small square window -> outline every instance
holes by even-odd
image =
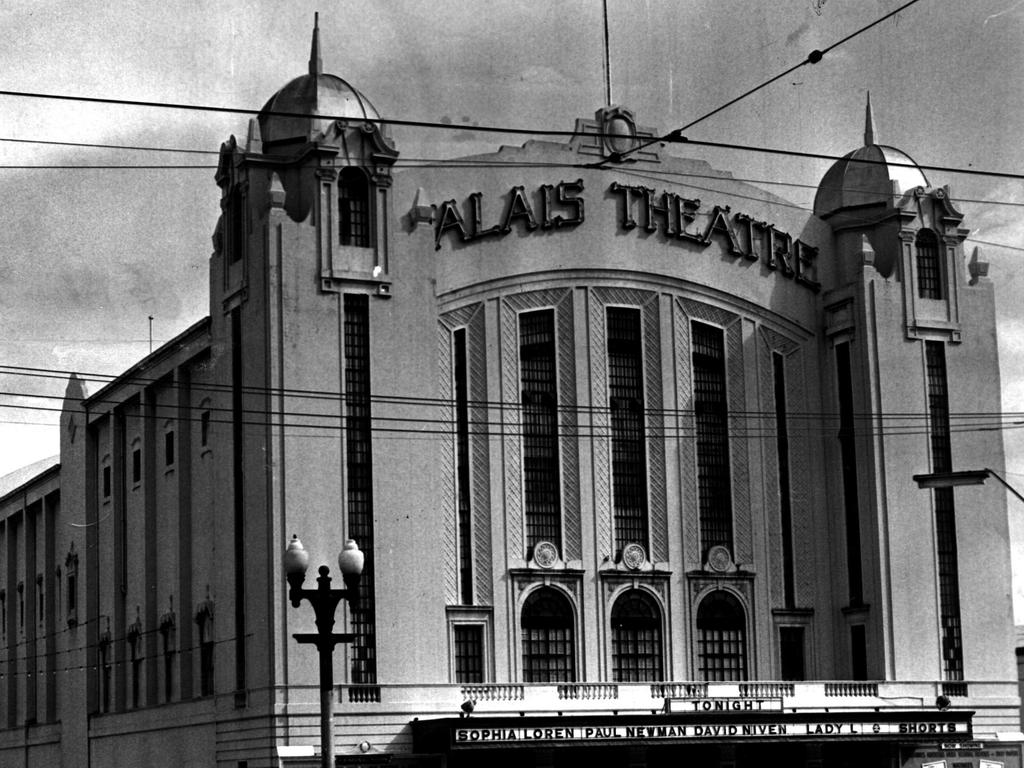
[[[174,464],[175,452],[175,438],[173,430],[165,433],[165,463],[168,467]]]

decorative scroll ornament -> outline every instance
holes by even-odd
[[[549,569],[554,566],[558,558],[558,551],[556,547],[553,543],[547,541],[543,541],[535,544],[533,555],[533,560],[535,564],[542,568]]]
[[[646,551],[643,546],[634,542],[625,545],[622,550],[621,557],[622,562],[625,567],[631,570],[638,570],[646,563],[647,559]]]
[[[707,554],[707,565],[712,570],[721,573],[728,571],[732,566],[732,559],[728,548],[722,545],[717,545],[710,548]]]

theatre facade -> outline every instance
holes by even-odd
[[[223,143],[216,178],[223,208],[210,261],[210,314],[98,390],[72,376],[62,411],[60,462],[0,496],[0,764],[7,766],[317,766],[321,747],[317,652],[291,635],[316,632],[310,605],[291,606],[281,558],[293,536],[341,582],[334,563],[346,539],[355,539],[366,557],[359,598],[338,607],[336,630],[355,635],[334,651],[333,740],[338,764],[449,765],[752,765],[1021,768],[1021,725],[1015,663],[1007,505],[998,482],[951,487],[948,472],[1005,469],[1000,431],[978,429],[977,415],[1001,412],[993,286],[981,254],[964,248],[969,225],[949,188],[929,179],[907,154],[878,141],[869,103],[861,146],[831,165],[809,210],[686,154],[627,108],[612,105],[576,121],[571,139],[533,142],[437,164],[407,162],[366,95],[324,69],[316,30],[308,70],[272,95],[244,138]]]

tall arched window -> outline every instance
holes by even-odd
[[[701,602],[697,616],[698,644],[698,666],[703,679],[707,681],[741,681],[747,679],[746,649],[745,637],[746,631],[744,610],[737,599],[728,592],[720,590],[712,593]]]
[[[938,238],[931,229],[921,229],[918,234],[915,242],[919,298],[936,299],[942,299],[942,285]]]
[[[660,611],[654,599],[642,590],[633,589],[620,596],[613,606],[611,619],[613,679],[617,682],[650,682],[663,680],[663,662],[661,620]]]
[[[572,609],[566,598],[553,588],[543,587],[530,594],[523,607],[521,620],[522,634],[523,674],[524,682],[534,683],[569,682],[575,680],[575,662],[574,623]]]
[[[338,184],[339,226],[340,245],[367,247],[371,246],[370,231],[369,185],[366,175],[357,168],[345,168],[340,172]]]

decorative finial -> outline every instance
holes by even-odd
[[[865,121],[864,142],[865,146],[870,146],[876,144],[875,136],[876,132],[871,103],[869,90],[867,93],[866,112]]]
[[[311,52],[309,64],[309,74],[315,76],[322,75],[323,69],[320,47],[318,19],[319,14],[315,11],[314,22],[314,29],[312,35],[312,39]]]

